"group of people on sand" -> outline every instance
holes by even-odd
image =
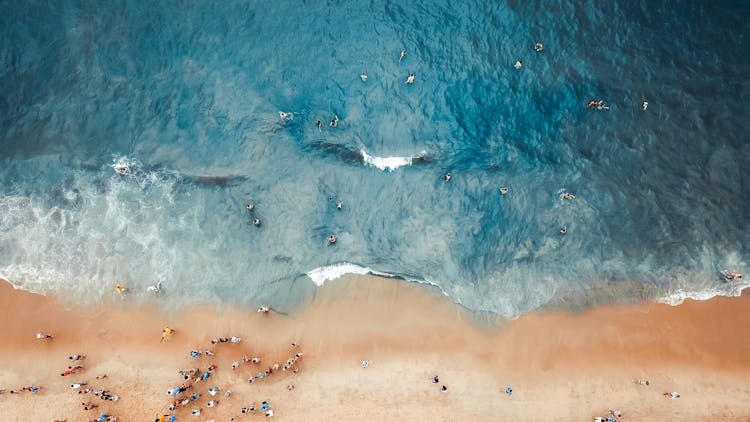
[[[215,398],[221,390],[218,386],[210,386],[203,391],[199,391],[201,384],[211,379],[220,366],[216,362],[210,362],[206,370],[202,370],[198,367],[177,371],[182,379],[182,384],[166,392],[172,400],[168,407],[168,413],[157,415],[155,421],[172,421],[176,420],[175,412],[180,408],[194,406],[189,413],[194,416],[200,416],[204,411],[203,407],[198,404],[205,393],[212,398],[204,404],[206,408],[212,408],[218,406],[221,402]],[[259,372],[255,375],[250,375],[247,380],[249,384],[259,380],[263,380],[280,371],[297,373],[299,369],[297,363],[303,356],[303,352],[297,352],[282,364],[276,363]],[[268,417],[274,416],[274,411],[266,400],[260,406],[250,404],[241,408],[241,413],[245,414],[258,411]],[[232,370],[239,370],[243,364],[257,366],[261,364],[261,357],[244,355],[239,359],[233,360],[231,364]],[[239,336],[215,337],[210,342],[212,346],[219,346],[226,343],[237,345],[243,341]],[[215,355],[215,351],[209,348],[202,353],[197,350],[191,350],[189,354],[191,358],[196,359],[207,357],[211,360]],[[223,394],[228,398],[234,393],[228,388]],[[290,384],[286,387],[290,391],[294,389],[294,384]],[[297,342],[292,342],[292,349],[299,347]]]
[[[120,397],[115,395],[104,389],[94,389],[88,388],[89,383],[84,381],[79,381],[69,384],[70,388],[75,391],[80,395],[85,395],[92,394],[97,397],[102,401],[117,401]],[[80,372],[84,370],[84,366],[74,362],[80,362],[87,358],[85,354],[76,353],[68,356],[68,361],[74,364],[68,366],[60,375],[64,377],[76,375]],[[41,391],[43,387],[36,385],[9,390],[9,394],[20,394],[25,392],[36,393]],[[89,422],[117,422],[117,417],[103,413],[96,418]],[[89,411],[98,408],[100,405],[92,401],[81,402],[82,410]],[[37,340],[46,341],[50,341],[56,337],[50,333],[38,332],[35,336]],[[107,378],[107,374],[101,374],[95,377],[98,381]],[[59,419],[54,422],[65,422],[65,419],[61,420]],[[5,390],[0,390],[0,394],[4,394]]]
[[[594,418],[594,422],[618,422],[623,417],[623,413],[618,409],[609,409],[607,416],[598,416]],[[670,391],[662,393],[664,394],[662,395],[670,399],[675,399],[680,398],[680,394],[675,391]],[[647,387],[651,385],[650,381],[645,379],[634,379],[633,382],[639,385]]]

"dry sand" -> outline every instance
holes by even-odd
[[[193,386],[204,397],[177,412],[178,420],[219,421],[263,419],[262,414],[242,415],[240,407],[269,400],[278,420],[298,421],[338,420],[517,421],[590,421],[616,407],[624,413],[622,421],[686,420],[695,421],[750,421],[750,335],[750,296],[687,302],[678,307],[656,304],[594,308],[576,315],[562,312],[534,314],[499,324],[477,324],[472,315],[419,285],[367,276],[355,276],[331,282],[317,290],[308,307],[292,317],[236,309],[194,308],[179,315],[162,314],[157,308],[159,297],[148,305],[135,307],[116,297],[95,309],[72,309],[47,297],[16,290],[0,282],[0,325],[3,335],[0,351],[4,364],[0,371],[0,420],[5,421],[90,421],[103,412],[118,416],[120,421],[153,421],[159,413],[166,414],[171,400],[165,391],[183,384],[177,370],[218,364],[211,378]],[[297,352],[303,352],[297,374],[277,370],[268,378],[248,384],[247,378],[276,362],[282,363]],[[117,402],[104,402],[92,395],[78,395],[69,384],[85,380],[91,388],[104,388],[121,397]],[[70,363],[67,356],[77,353],[87,354],[82,373],[61,378],[60,374]],[[261,365],[244,364],[233,370],[230,363],[244,354],[261,356]],[[236,335],[244,340],[239,344],[210,345],[211,338]],[[208,387],[219,386],[218,407],[206,408]],[[41,384],[40,393],[8,394],[7,390]],[[190,359],[189,350],[214,349],[216,356]],[[177,330],[175,336],[160,344],[161,330],[167,325]],[[40,331],[56,334],[51,341],[38,341],[34,334]],[[83,400],[99,404],[99,408],[86,412],[81,407]],[[662,396],[665,391],[679,391],[681,397],[672,401]],[[199,418],[189,415],[195,406],[204,409]],[[649,387],[632,382],[636,378],[649,379]],[[512,397],[503,393],[507,385],[514,387]],[[434,374],[440,375],[440,385],[432,384]],[[94,378],[103,372],[109,376],[101,381]],[[366,369],[359,364],[364,358],[370,362]],[[223,393],[228,388],[234,392],[228,399]],[[439,392],[444,383],[449,391]]]

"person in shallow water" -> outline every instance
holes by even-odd
[[[260,226],[261,222],[259,218],[253,218],[252,223],[256,226]]]
[[[415,79],[415,77],[413,73],[410,73],[410,74],[407,79],[405,83],[408,84],[413,84]]]
[[[328,246],[329,245],[335,244],[337,240],[336,236],[332,235],[330,235],[327,239]]]
[[[331,120],[330,125],[332,127],[337,127],[339,120],[338,116],[336,114],[334,118],[334,119]]]

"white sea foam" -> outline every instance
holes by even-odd
[[[363,149],[360,151],[364,162],[367,164],[382,170],[392,171],[403,166],[412,165],[414,158],[419,158],[424,156],[425,152],[423,152],[419,155],[416,156],[402,157],[397,156],[383,157],[374,156],[369,154]]]
[[[655,301],[673,306],[682,304],[685,299],[701,300],[701,301],[710,299],[717,296],[725,296],[732,297],[741,295],[743,289],[750,287],[750,282],[744,282],[740,283],[732,282],[727,282],[727,285],[721,287],[724,288],[714,288],[699,290],[678,290]]]
[[[399,278],[411,282],[428,285],[437,288],[445,296],[449,296],[445,290],[437,283],[431,281],[373,270],[367,267],[363,267],[352,263],[345,262],[343,263],[330,265],[316,268],[308,272],[307,275],[315,285],[322,286],[325,282],[339,278],[347,274],[354,274],[363,275],[367,274],[389,278]]]
[[[325,266],[314,269],[307,273],[308,277],[318,286],[322,286],[327,281],[336,279],[346,274],[357,274],[361,275],[375,273],[370,268],[364,267],[349,263],[342,263],[333,265]]]

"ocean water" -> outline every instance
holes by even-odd
[[[94,302],[113,295],[118,281],[142,297],[146,286],[161,280],[169,303],[223,302],[291,307],[317,286],[346,272],[386,274],[429,285],[469,309],[511,317],[543,307],[575,307],[650,299],[677,302],[683,298],[736,294],[749,283],[725,283],[718,274],[722,270],[750,272],[749,81],[749,2],[611,1],[405,1],[153,2],[129,1],[1,1],[0,10],[0,276],[27,290],[59,293],[81,302]],[[605,100],[609,110],[587,109],[589,100]],[[335,246],[325,244],[330,234],[338,236]],[[291,113],[291,119],[282,122],[279,111]],[[414,72],[415,84],[404,83]],[[328,126],[336,114],[338,127]]]

